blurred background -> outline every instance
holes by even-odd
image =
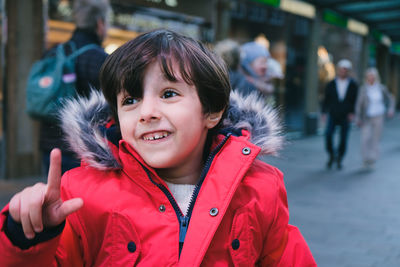
[[[320,133],[321,127],[319,120],[320,103],[326,82],[335,76],[334,64],[344,57],[350,59],[353,64],[353,77],[361,82],[363,73],[368,66],[376,66],[381,74],[383,83],[389,87],[399,104],[400,20],[400,1],[319,0],[315,1],[274,0],[111,0],[112,12],[107,38],[103,43],[105,50],[110,53],[123,43],[141,33],[156,28],[165,27],[185,34],[212,45],[221,40],[230,38],[240,43],[256,40],[265,44],[269,49],[272,57],[284,76],[275,83],[275,103],[280,106],[288,135],[295,136],[314,135]],[[0,0],[0,52],[0,158],[0,177],[7,179],[28,176],[40,173],[40,164],[37,141],[38,136],[36,123],[25,114],[25,84],[29,70],[33,62],[41,57],[45,50],[69,39],[75,27],[72,21],[72,0]]]

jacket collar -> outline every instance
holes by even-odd
[[[93,90],[89,98],[79,97],[66,101],[59,115],[66,140],[71,148],[87,165],[102,170],[117,169],[121,167],[118,158],[113,150],[115,147],[111,143],[118,144],[118,141],[110,139],[110,135],[119,138],[118,129],[103,127],[110,119],[110,114],[109,107],[103,95],[98,91]],[[223,122],[225,132],[231,132],[240,135],[244,133],[246,138],[252,143],[260,148],[260,155],[277,155],[283,144],[284,140],[281,133],[282,128],[277,111],[266,105],[263,100],[256,94],[252,94],[243,96],[233,90],[230,99],[230,103],[226,117]],[[110,131],[115,131],[111,135]]]
[[[75,42],[78,47],[84,46],[84,45],[93,43],[99,45],[101,45],[102,42],[98,36],[95,32],[95,31],[91,29],[77,28],[73,33],[71,40]]]

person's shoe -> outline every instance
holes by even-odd
[[[332,154],[329,158],[329,159],[326,165],[327,167],[327,169],[331,169],[334,162],[334,157]]]
[[[374,169],[374,161],[368,160],[367,160],[363,162],[363,170],[366,171],[373,171]]]
[[[339,157],[337,159],[337,169],[340,169],[338,170],[342,169],[342,159],[343,158]]]

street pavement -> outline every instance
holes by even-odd
[[[327,157],[324,150],[324,140],[322,135],[289,140],[278,158],[266,157],[262,159],[283,171],[287,190],[290,214],[290,223],[298,227],[306,240],[319,266],[324,267],[379,267],[383,266],[390,267],[400,266],[400,134],[400,114],[387,122],[384,129],[381,146],[381,156],[373,171],[364,171],[361,166],[360,143],[360,131],[355,127],[351,130],[348,147],[348,152],[344,161],[342,170],[332,169],[328,171],[325,167]],[[4,206],[13,194],[26,186],[44,178],[27,178],[12,181],[0,180],[0,205]]]
[[[279,158],[265,158],[264,160],[282,170],[285,175],[285,183],[287,188],[290,216],[290,223],[295,225],[300,229],[310,248],[318,265],[324,267],[338,266],[345,267],[359,267],[380,266],[391,267],[400,266],[400,115],[386,122],[381,143],[381,156],[373,171],[363,171],[360,150],[360,130],[356,127],[352,128],[348,145],[348,151],[343,163],[343,169],[326,169],[327,156],[324,150],[324,139],[321,135],[289,141]]]

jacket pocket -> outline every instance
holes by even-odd
[[[107,228],[104,242],[102,250],[106,252],[106,262],[105,266],[134,266],[137,262],[140,254],[141,248],[140,240],[138,235],[134,227],[129,220],[129,219],[122,214],[115,212],[113,212],[109,221]]]
[[[257,219],[252,216],[247,207],[243,207],[237,211],[234,217],[233,222],[232,228],[230,236],[230,243],[229,250],[234,266],[254,266],[258,260],[260,252],[260,244],[262,241],[261,234],[258,228]]]

